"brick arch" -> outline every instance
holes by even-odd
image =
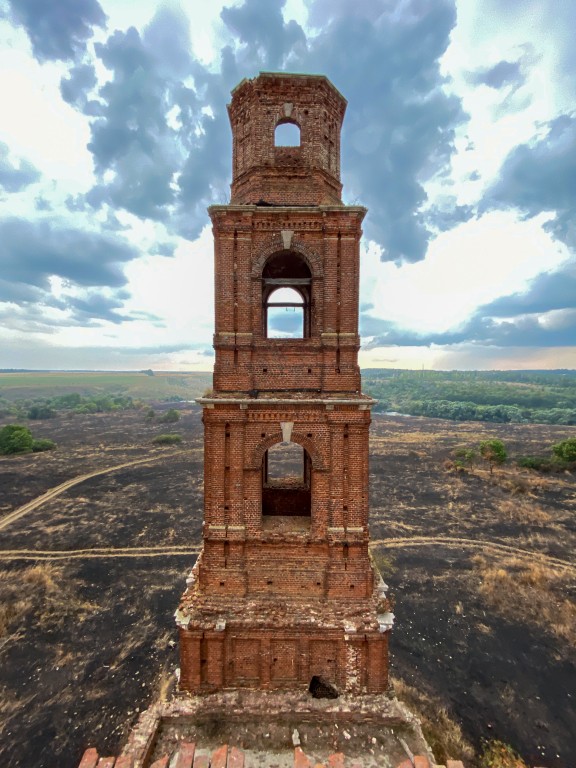
[[[311,460],[314,471],[326,471],[326,466],[322,456],[314,442],[303,433],[293,432],[291,436],[291,442],[301,445],[307,452]],[[273,446],[283,441],[282,433],[279,430],[257,444],[250,457],[249,469],[258,469],[261,467],[263,458],[266,451]]]
[[[270,257],[279,252],[285,250],[280,232],[271,236],[266,243],[259,251],[257,257],[253,260],[252,277],[257,279],[261,278],[266,262]],[[322,259],[315,251],[295,237],[293,237],[289,250],[294,252],[303,257],[310,269],[313,278],[318,278],[323,276]]]

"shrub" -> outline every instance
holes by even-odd
[[[523,457],[518,457],[517,462],[518,466],[539,471],[549,471],[551,468],[550,460],[542,457],[528,456]]]
[[[180,417],[179,412],[175,409],[169,409],[159,420],[158,422],[167,424],[171,423],[175,423],[179,421]]]
[[[33,439],[30,430],[26,427],[16,424],[9,424],[0,429],[0,454],[6,455],[31,452],[33,447]]]
[[[473,465],[477,456],[476,451],[472,449],[462,448],[457,448],[454,452],[455,459],[454,464],[457,469],[464,469]]]
[[[165,445],[177,444],[182,442],[182,435],[175,433],[171,434],[162,434],[155,437],[152,441],[154,444]]]
[[[33,439],[32,448],[32,452],[42,452],[50,450],[56,448],[56,443],[49,439],[41,438]]]
[[[33,420],[37,420],[54,418],[56,415],[56,411],[48,405],[44,404],[42,405],[35,405],[30,408],[27,414],[28,419]]]
[[[568,463],[572,462],[576,462],[576,438],[570,438],[553,446],[552,450],[555,456],[559,458],[560,460]]]

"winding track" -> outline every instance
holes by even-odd
[[[155,557],[180,556],[188,556],[197,555],[200,550],[200,546],[183,547],[171,546],[158,547],[112,548],[98,548],[90,549],[49,551],[45,550],[0,550],[0,561],[23,560],[45,561],[62,560],[89,559],[124,558]]]
[[[576,564],[547,554],[512,546],[483,539],[472,539],[452,537],[426,537],[412,536],[410,537],[397,537],[386,539],[371,540],[370,544],[371,548],[381,547],[386,548],[405,548],[437,545],[470,549],[477,549],[494,554],[512,556],[529,559],[549,566],[553,566],[576,573]]]
[[[172,451],[153,456],[140,459],[77,476],[47,491],[36,498],[4,516],[0,521],[0,531],[11,523],[37,508],[48,501],[56,497],[72,487],[94,477],[106,474],[125,468],[135,466],[141,464],[150,463],[177,455],[181,451]]]

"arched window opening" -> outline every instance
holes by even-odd
[[[293,443],[280,443],[271,447],[264,455],[262,469],[262,516],[279,517],[311,517],[311,463],[309,455],[300,445]]]
[[[289,251],[284,251],[275,255],[267,262],[263,271],[263,335],[268,338],[305,338],[311,336],[311,275],[309,267],[299,255]]]
[[[275,130],[274,143],[276,147],[300,147],[300,128],[296,123],[288,122],[283,122],[278,124]]]
[[[269,296],[266,307],[267,322],[266,337],[271,338],[304,338],[304,300],[299,292],[291,288],[279,288],[272,291]]]

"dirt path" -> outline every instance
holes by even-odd
[[[449,537],[424,537],[413,536],[404,538],[395,538],[371,540],[370,547],[397,548],[418,547],[439,545],[451,547],[460,547],[478,549],[492,554],[514,556],[540,562],[547,565],[571,571],[576,573],[576,564],[559,558],[535,551],[518,548],[508,545],[480,539],[472,539]]]
[[[46,502],[56,497],[72,487],[94,477],[110,473],[125,468],[157,461],[177,455],[182,451],[173,451],[124,463],[75,477],[47,491],[36,498],[4,516],[0,521],[0,531],[11,523],[39,507]]]
[[[0,561],[25,560],[67,560],[97,558],[136,558],[147,557],[188,556],[197,555],[200,550],[200,546],[182,547],[159,546],[159,547],[119,548],[101,548],[74,550],[0,550]]]

